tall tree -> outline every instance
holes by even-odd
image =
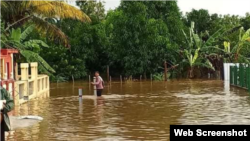
[[[178,46],[182,46],[184,42],[183,41],[184,37],[181,30],[184,28],[184,24],[181,18],[182,18],[179,8],[176,1],[157,1],[151,2],[153,1],[149,1],[147,2],[143,2],[147,7],[147,11],[148,15],[150,18],[159,19],[163,20],[167,26],[169,30],[170,36],[170,40],[172,43],[172,47],[174,44]]]
[[[102,71],[103,71],[105,66],[109,64],[109,60],[107,56],[106,47],[108,43],[106,35],[104,20],[106,15],[105,12],[104,3],[105,2],[88,0],[89,1],[77,1],[77,5],[79,6],[82,11],[86,11],[86,13],[91,16],[90,17],[92,22],[90,23],[79,23],[77,27],[74,29],[76,34],[69,33],[71,36],[73,43],[74,41],[75,47],[71,50],[74,52],[81,58],[82,54],[85,54],[86,57],[83,59],[85,60],[88,71],[92,72],[97,70]]]
[[[208,10],[202,9],[197,10],[193,9],[191,10],[193,11],[186,13],[186,19],[185,21],[187,26],[188,26],[192,23],[190,22],[195,22],[196,24],[196,28],[195,26],[194,31],[198,33],[199,35],[202,32],[204,32],[209,29],[211,20]]]
[[[166,48],[170,45],[169,36],[169,32],[167,27],[165,23],[161,19],[157,19],[149,18],[147,11],[147,6],[142,2],[137,1],[133,2],[122,1],[121,5],[117,10],[109,12],[107,17],[106,24],[108,28],[109,34],[112,44],[109,49],[109,52],[111,52],[113,60],[114,60],[123,67],[126,75],[133,75],[147,73],[154,71],[162,64],[166,53]]]
[[[104,9],[104,4],[94,1],[78,1],[77,3],[82,11],[86,11],[90,16],[92,22],[81,22],[77,20],[72,19],[68,19],[58,20],[56,25],[61,28],[64,33],[68,36],[70,43],[71,47],[67,50],[63,49],[60,47],[55,47],[57,48],[52,50],[44,49],[41,54],[48,59],[50,54],[54,57],[48,63],[52,65],[56,70],[59,75],[67,78],[68,79],[79,78],[83,78],[87,73],[92,72],[97,70],[102,71],[103,67],[107,65],[108,59],[106,56],[105,48],[107,43],[107,39],[106,37],[103,15],[105,18],[105,11],[99,9]],[[64,54],[63,57],[56,55],[61,53]],[[49,43],[53,46],[55,46],[53,42]],[[62,68],[63,65],[68,67]],[[97,10],[101,10],[98,13]],[[98,17],[97,12],[99,15]]]
[[[99,22],[103,20],[104,20],[106,15],[105,14],[104,2],[99,1],[98,3],[98,1],[88,0],[84,1],[78,0],[76,2],[77,6],[79,6],[82,11],[83,11],[91,18],[92,22]]]

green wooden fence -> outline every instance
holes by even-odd
[[[235,65],[236,66],[230,66],[230,84],[236,86],[248,89],[249,93],[250,91],[250,65],[248,65],[240,64],[239,66]]]

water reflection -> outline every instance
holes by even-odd
[[[250,124],[250,104],[247,91],[236,88],[229,88],[227,84],[217,80],[201,81],[192,81],[186,80],[184,81],[152,82],[125,82],[121,83],[113,82],[111,87],[107,85],[105,87],[103,99],[97,99],[93,97],[93,88],[87,83],[83,82],[51,84],[50,98],[47,98],[31,101],[29,107],[25,104],[15,110],[15,114],[20,115],[32,114],[38,115],[44,118],[42,122],[29,128],[18,129],[10,136],[10,140],[16,140],[20,141],[25,140],[51,140],[72,140],[76,141],[89,140],[162,140],[168,140],[169,134],[169,124]],[[83,87],[83,97],[79,100],[78,93],[78,87]]]
[[[83,111],[83,103],[82,105],[83,100],[82,97],[79,97],[79,114],[81,115]]]
[[[96,119],[96,122],[100,124],[103,122],[104,108],[104,98],[100,97],[102,98],[99,98],[95,99],[95,100],[97,104],[95,106],[95,113],[96,117],[95,115]]]

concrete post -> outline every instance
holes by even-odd
[[[40,79],[40,83],[39,86],[40,84],[39,88],[40,86],[40,91],[44,90],[43,89],[43,79]]]
[[[26,81],[24,84],[24,91],[23,96],[28,96],[29,95],[28,92],[29,92],[28,85],[28,72],[29,64],[27,63],[21,63],[21,80]]]
[[[19,83],[18,85],[15,81],[15,85],[14,83],[15,86],[14,90],[15,88],[15,94],[17,91],[17,94],[13,97],[15,104],[15,105],[19,105]]]
[[[49,90],[50,89],[50,85],[49,76],[47,76],[47,89]]]
[[[31,79],[33,79],[37,78],[38,72],[38,68],[37,70],[38,64],[37,62],[32,62],[31,64],[30,62],[31,70]]]
[[[47,81],[45,76],[43,79],[43,90],[46,90],[46,81]]]
[[[28,80],[28,72],[29,64],[27,63],[21,63],[21,80]]]
[[[79,98],[82,97],[82,88],[79,88],[78,94],[79,92],[78,96],[79,94]]]
[[[93,89],[94,87],[94,96],[97,96],[97,92],[96,85],[94,85]],[[93,81],[95,84],[96,80],[96,77],[93,77]]]
[[[31,64],[30,62],[31,70],[31,79],[35,80],[33,82],[33,89],[32,87],[33,91],[34,96],[35,95],[39,94],[36,92],[38,91],[37,84],[37,79],[38,71],[37,66],[38,68],[38,63],[36,62],[32,62]]]
[[[235,66],[235,65],[239,66],[239,63],[233,64],[235,63],[225,63],[223,64],[224,70],[224,81],[230,81],[230,66]]]
[[[19,64],[15,63],[15,80],[18,80],[18,65]]]

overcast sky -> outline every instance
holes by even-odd
[[[184,13],[191,11],[193,9],[202,9],[200,8],[206,9],[210,12],[208,13],[216,13],[226,15],[224,14],[236,15],[245,16],[245,15],[248,11],[250,14],[250,0],[178,0],[178,5],[181,11]],[[120,4],[120,0],[102,0],[100,1],[105,1],[105,10],[114,9]],[[70,2],[73,3],[75,2]]]

